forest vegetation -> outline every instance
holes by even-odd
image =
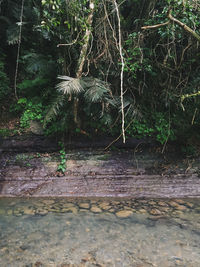
[[[195,0],[57,0],[0,0],[0,36],[1,40],[0,51],[0,108],[1,118],[20,117],[20,130],[26,129],[32,120],[41,122],[46,135],[65,135],[110,136],[124,138],[150,138],[157,141],[164,146],[171,141],[179,142],[192,151],[197,148],[200,140],[200,2]]]

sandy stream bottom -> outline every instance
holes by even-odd
[[[112,267],[141,267],[152,266],[163,267],[167,266],[200,267],[200,200],[94,200],[84,199],[80,200],[58,199],[17,199],[1,198],[0,203],[0,267],[40,267],[45,266],[70,267]]]

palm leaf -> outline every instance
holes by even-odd
[[[58,85],[57,83],[56,89],[60,92],[65,95],[66,94],[78,94],[83,91],[84,91],[84,87],[83,89],[81,82],[81,79],[69,77],[70,76],[58,76],[59,79],[66,80],[62,82],[61,81]]]
[[[88,89],[86,91],[84,95],[84,96],[87,101],[95,103],[101,102],[107,97],[105,96],[109,97],[110,90],[109,87],[108,83],[105,82],[95,78],[83,78],[82,84],[84,84],[84,87]]]
[[[46,128],[46,127],[48,123],[49,122],[57,116],[59,112],[61,106],[63,106],[65,100],[65,96],[63,95],[58,95],[58,96],[53,102],[50,107],[50,108],[47,113],[44,119],[43,127]]]

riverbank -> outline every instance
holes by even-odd
[[[4,140],[0,157],[0,196],[13,197],[101,197],[148,198],[200,198],[199,158],[186,158],[178,156],[178,152],[172,152],[164,154],[157,152],[150,146],[136,145],[129,148],[123,148],[105,151],[102,147],[87,147],[87,143],[82,142],[82,147],[74,149],[66,148],[66,171],[62,174],[57,171],[60,159],[57,146],[57,142],[48,139],[32,136],[32,138],[22,138],[16,142],[16,138]]]

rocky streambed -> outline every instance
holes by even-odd
[[[0,215],[13,215],[17,217],[25,215],[46,215],[51,212],[56,213],[70,213],[77,214],[80,212],[91,212],[95,214],[99,214],[104,212],[108,213],[113,214],[120,218],[127,218],[135,213],[138,214],[147,214],[157,219],[163,218],[167,216],[175,217],[187,212],[189,213],[192,212],[200,213],[200,209],[199,202],[194,200],[190,200],[174,199],[170,200],[162,199],[148,199],[150,200],[142,199],[100,199],[71,199],[67,198],[57,199],[59,198],[42,199],[38,198],[35,200],[30,201],[29,199],[24,198],[23,200],[17,199],[6,199],[6,206],[1,205],[0,210]],[[5,202],[0,200],[0,204]]]

